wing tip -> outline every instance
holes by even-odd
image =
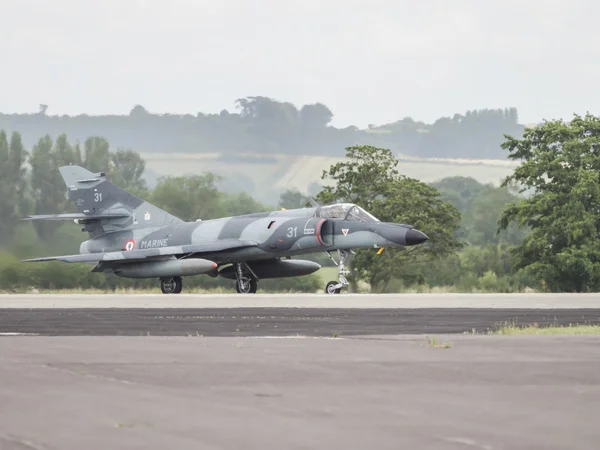
[[[59,257],[44,257],[40,258],[36,258],[26,259],[19,261],[24,263],[31,262],[39,262],[58,261],[67,262],[69,261],[65,258]]]

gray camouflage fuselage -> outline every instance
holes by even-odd
[[[223,264],[244,260],[266,259],[300,255],[309,253],[348,249],[390,247],[401,247],[407,244],[406,235],[411,231],[411,227],[385,223],[369,223],[314,217],[320,208],[305,208],[301,209],[268,212],[196,222],[186,222],[160,227],[141,228],[107,233],[83,242],[80,248],[81,254],[124,251],[128,242],[133,242],[134,249],[145,250],[156,250],[152,254],[160,255],[160,248],[179,247],[188,245],[216,243],[215,251],[203,252],[202,257]],[[254,241],[256,246],[224,251],[219,248],[219,240],[226,244],[235,241]]]
[[[282,210],[202,221],[186,222],[106,181],[104,174],[94,174],[79,166],[66,166],[59,169],[67,186],[70,198],[77,207],[79,213],[31,216],[29,220],[74,220],[84,226],[81,230],[89,233],[90,239],[80,245],[80,254],[32,259],[27,261],[54,261],[95,263],[94,272],[113,272],[120,276],[136,278],[155,277],[166,278],[205,273],[214,276],[244,278],[240,264],[245,264],[254,277],[259,271],[264,278],[306,275],[319,269],[320,265],[310,261],[288,260],[294,256],[319,252],[342,251],[364,248],[399,247],[419,244],[427,240],[427,236],[408,225],[385,223],[379,221],[361,208],[352,204],[339,204],[289,210]],[[228,264],[236,265],[236,272],[230,267],[217,270]]]

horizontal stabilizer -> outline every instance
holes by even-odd
[[[243,241],[236,239],[225,239],[203,244],[198,244],[147,249],[86,254],[70,255],[46,257],[23,260],[22,262],[42,262],[55,260],[70,263],[85,263],[105,261],[118,262],[126,262],[142,260],[147,260],[159,257],[181,255],[186,255],[206,253],[211,253],[257,246],[259,244],[254,241]]]
[[[21,220],[95,220],[110,219],[127,218],[132,216],[127,213],[109,213],[95,214],[73,213],[68,213],[64,214],[58,214],[36,215],[31,215]]]

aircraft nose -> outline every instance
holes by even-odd
[[[422,232],[414,229],[411,229],[406,232],[405,239],[406,244],[405,245],[409,246],[416,245],[420,244],[428,240],[428,236],[426,235]]]

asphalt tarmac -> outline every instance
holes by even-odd
[[[435,347],[423,336],[288,339],[171,337],[0,337],[0,446],[1,450],[210,449],[445,449],[455,450],[482,449],[597,449],[600,436],[597,414],[600,404],[600,338],[591,336],[547,337],[450,336],[438,335]]]
[[[141,295],[29,295],[0,295],[0,334],[31,334],[61,336],[89,335],[104,336],[187,336],[191,335],[212,336],[347,336],[358,335],[487,332],[507,323],[522,325],[537,324],[541,325],[600,324],[600,295],[540,294],[472,294],[328,295],[282,294],[242,295]]]
[[[193,335],[206,336],[320,336],[324,337],[384,334],[410,334],[484,332],[496,329],[505,323],[551,325],[588,324],[600,324],[600,309],[558,309],[554,310],[447,308],[398,309],[266,308],[113,308],[65,309],[51,308],[19,309],[0,309],[0,334],[31,334],[57,336],[185,336]]]
[[[600,407],[600,336],[505,336],[448,334],[492,330],[504,322],[549,324],[600,323],[599,295],[408,295],[387,296],[225,295],[0,296],[0,450],[107,449],[334,449],[545,449],[596,449],[600,440],[597,412]]]

